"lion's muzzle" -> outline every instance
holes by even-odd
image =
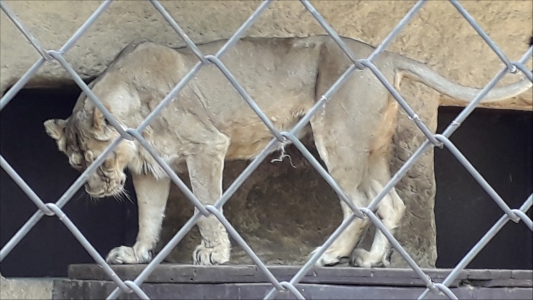
[[[122,172],[117,172],[112,176],[108,177],[104,177],[100,176],[96,173],[91,174],[85,184],[85,189],[88,194],[93,197],[100,198],[109,196],[113,196],[119,194],[123,191],[126,179],[126,175]]]

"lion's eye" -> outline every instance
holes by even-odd
[[[82,171],[83,170],[83,166],[80,164],[71,164],[71,165],[74,169],[78,171]]]
[[[78,166],[81,165],[82,159],[82,157],[77,153],[72,153],[69,158],[69,163],[74,166]]]
[[[104,169],[111,170],[113,167],[113,161],[109,160],[105,160],[102,166],[103,166]]]

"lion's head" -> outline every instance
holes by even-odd
[[[59,119],[53,119],[45,121],[44,124],[47,134],[55,140],[56,140],[59,150],[66,154],[69,159],[70,165],[75,169],[82,172],[94,161],[101,155],[108,145],[112,143],[119,135],[117,131],[113,126],[109,125],[100,110],[94,108],[90,114],[86,109],[75,110],[71,116],[65,120]],[[124,186],[126,178],[124,170],[135,155],[135,145],[130,141],[123,140],[107,157],[102,164],[98,167],[96,171],[90,174],[84,188],[88,194],[94,197],[99,198],[119,195],[124,192]]]

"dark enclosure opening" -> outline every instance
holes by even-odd
[[[511,209],[518,209],[533,192],[533,167],[532,163],[533,125],[531,112],[487,109],[477,109],[463,123],[450,139]],[[437,267],[444,268],[454,267],[497,221],[503,215],[503,211],[462,165],[448,149],[435,149],[435,172],[437,187],[435,206],[435,214],[437,229],[437,244],[438,254]],[[467,268],[522,269],[533,269],[533,234],[521,221],[517,224],[510,220],[470,264]],[[437,132],[441,134],[463,109],[441,107],[439,111],[438,127]],[[527,214],[531,219],[533,215],[531,208]]]
[[[79,173],[70,167],[67,157],[57,149],[56,143],[45,133],[43,121],[54,118],[68,118],[80,91],[77,87],[58,89],[42,89],[22,90],[0,113],[0,154],[44,202],[56,202],[78,177]],[[7,277],[17,277],[66,276],[68,265],[72,263],[93,263],[94,261],[77,240],[57,217],[44,216],[0,264],[0,272]],[[112,198],[93,200],[81,188],[63,208],[65,213],[104,258],[110,249],[119,245],[133,243],[137,229],[137,212],[135,203],[119,202]],[[37,207],[2,168],[0,175],[0,246],[4,246],[30,218],[37,211]],[[131,183],[128,189],[132,191]]]
[[[72,88],[23,90],[0,113],[0,153],[44,202],[56,202],[80,174],[71,168],[66,157],[58,151],[55,142],[46,135],[42,124],[47,119],[68,117],[80,92],[76,86]],[[507,203],[512,208],[518,208],[532,191],[532,112],[477,110],[464,123],[451,139]],[[504,213],[447,150],[435,150],[437,192],[435,212],[438,234],[437,239],[439,257],[437,267],[452,268],[496,221]],[[0,265],[0,272],[7,277],[67,276],[67,265],[75,263],[93,263],[94,261],[58,218],[44,216],[3,261]],[[91,200],[82,189],[75,196],[64,208],[68,216],[103,257],[113,246],[133,244],[137,230],[137,209],[135,203],[121,202],[111,199]],[[468,267],[477,268],[532,269],[532,234],[524,225],[510,222],[489,244]],[[4,246],[38,209],[2,169],[0,173],[0,247]],[[457,115],[460,109],[442,108],[439,117],[439,133]],[[127,188],[134,197],[131,182]]]

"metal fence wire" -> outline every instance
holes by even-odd
[[[532,55],[533,47],[529,48],[518,62],[511,61],[490,38],[457,0],[448,0],[495,52],[505,65],[448,127],[442,134],[433,134],[373,63],[373,59],[379,55],[426,2],[418,1],[368,58],[359,58],[346,46],[337,33],[326,21],[308,0],[300,0],[304,6],[336,42],[353,63],[290,132],[279,132],[224,65],[220,58],[258,18],[273,1],[268,0],[261,3],[258,7],[215,55],[204,55],[178,24],[157,0],[149,0],[200,60],[160,103],[138,128],[122,129],[111,114],[64,58],[65,54],[109,6],[113,0],[106,0],[59,50],[48,50],[42,47],[39,42],[25,27],[5,2],[0,1],[0,7],[38,52],[41,56],[33,65],[0,100],[0,110],[6,106],[45,62],[56,61],[63,66],[72,78],[103,113],[105,117],[121,134],[79,177],[55,203],[44,203],[1,155],[0,165],[35,204],[38,208],[34,215],[27,221],[0,251],[0,263],[44,215],[58,217],[117,286],[107,299],[115,299],[123,293],[134,293],[142,299],[149,299],[140,286],[143,282],[198,221],[201,216],[214,215],[225,227],[229,233],[265,274],[272,284],[272,288],[264,299],[273,299],[279,291],[288,291],[299,299],[305,299],[295,286],[354,218],[368,218],[380,230],[426,285],[426,289],[418,299],[424,299],[429,291],[442,292],[451,299],[458,299],[448,287],[460,273],[509,220],[516,222],[522,221],[533,232],[533,222],[525,213],[533,203],[533,194],[528,197],[520,208],[514,210],[508,206],[453,144],[449,138],[483,98],[508,72],[515,73],[520,71],[532,82],[532,72],[526,68],[525,63]],[[90,174],[97,169],[122,139],[136,139],[156,160],[197,209],[189,220],[143,270],[135,280],[122,281],[64,212],[62,208],[82,186]],[[157,115],[193,77],[202,67],[209,64],[215,65],[231,83],[246,102],[257,114],[270,130],[274,137],[263,150],[238,177],[214,205],[203,205],[164,161],[160,158],[143,137],[141,133]],[[348,205],[354,211],[350,218],[346,219],[314,254],[289,282],[278,281],[219,210],[273,149],[289,140],[293,143]],[[295,136],[308,123],[315,112],[326,102],[354,71],[369,68],[396,100],[426,137],[426,139],[367,207],[356,207],[342,191],[335,181]],[[500,207],[505,213],[464,257],[442,283],[434,283],[413,260],[373,212],[382,199],[400,180],[423,153],[434,146],[448,148]]]

